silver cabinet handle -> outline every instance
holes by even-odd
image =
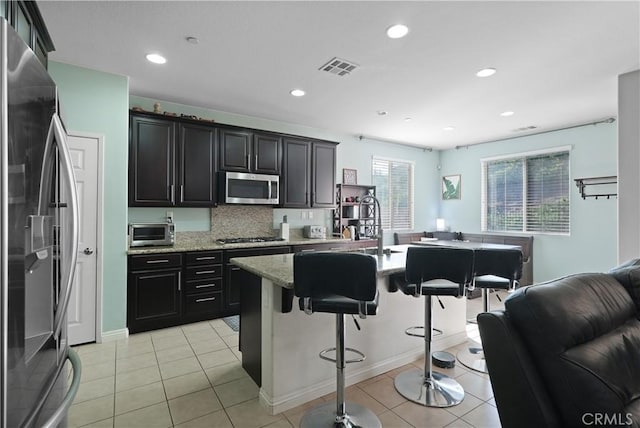
[[[47,138],[46,148],[52,149],[52,145],[55,137],[59,151],[61,171],[68,186],[68,194],[72,229],[71,227],[70,258],[68,265],[63,267],[61,274],[62,280],[61,298],[55,312],[54,325],[54,337],[58,336],[64,324],[66,314],[71,294],[71,290],[74,279],[79,246],[79,207],[75,176],[72,162],[66,138],[66,134],[57,113],[53,115]]]
[[[196,289],[203,288],[207,288],[214,287],[217,285],[215,284],[203,284],[195,286]]]
[[[219,257],[215,256],[205,256],[201,257],[196,257],[197,262],[198,261],[205,260],[215,260]]]
[[[212,298],[206,298],[196,299],[196,301],[194,302],[199,303],[209,301],[213,301],[217,298],[214,297],[210,297]]]
[[[184,185],[180,185],[180,198],[179,198],[181,202],[184,201]]]
[[[62,420],[67,414],[68,410],[76,396],[80,383],[82,368],[81,362],[76,352],[72,349],[68,349],[68,353],[67,357],[71,363],[73,370],[73,376],[71,384],[67,393],[61,404],[58,408],[42,426],[42,428],[54,428],[58,426]],[[65,375],[62,371],[60,375]]]
[[[181,271],[178,271],[178,291],[181,292]]]
[[[165,263],[169,263],[169,260],[167,259],[163,259],[161,260],[147,260],[146,263],[149,264],[156,264]]]
[[[175,202],[175,187],[172,183],[172,185],[170,185],[170,195],[171,202]]]
[[[304,249],[300,250],[300,252],[312,252],[317,250],[314,249]]]
[[[257,169],[258,167],[258,157],[257,153],[254,157],[255,162],[254,165],[254,169]]]
[[[196,275],[211,274],[217,273],[216,272],[215,270],[211,270],[209,271],[199,271],[195,272]]]
[[[239,271],[242,269],[238,267],[232,267],[231,270],[234,271]]]

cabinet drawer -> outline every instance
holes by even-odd
[[[185,282],[185,289],[186,293],[192,293],[213,292],[222,291],[222,278],[218,278],[214,279],[193,280]]]
[[[134,255],[129,256],[129,270],[131,271],[153,269],[162,269],[172,267],[182,267],[182,255],[179,253],[166,253],[164,254],[156,254]]]
[[[222,265],[206,265],[191,267],[186,267],[186,280],[191,280],[207,278],[218,277],[222,277]]]
[[[185,300],[185,310],[186,314],[190,314],[206,312],[218,312],[222,310],[223,299],[222,298],[222,292],[215,292],[213,293],[206,293],[186,295]]]
[[[222,262],[222,251],[205,251],[203,252],[194,252],[186,253],[186,262],[187,266],[209,264],[217,264]]]

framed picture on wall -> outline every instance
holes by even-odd
[[[442,200],[452,200],[461,199],[461,175],[456,175],[442,176]]]
[[[342,179],[343,184],[351,184],[353,185],[357,184],[357,170],[355,169],[351,169],[343,168],[343,181]]]

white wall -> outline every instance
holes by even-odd
[[[618,204],[618,261],[622,262],[634,258],[640,257],[640,70],[618,76],[618,175],[618,191],[619,195]]]

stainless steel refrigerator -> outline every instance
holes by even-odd
[[[0,18],[0,181],[1,191],[0,214],[0,270],[1,276],[0,315],[1,354],[0,427],[53,427],[66,425],[66,414],[78,388],[80,376],[80,363],[75,352],[69,349],[67,338],[66,312],[73,280],[78,247],[78,203],[70,154],[66,142],[66,134],[58,115],[56,86],[36,56],[4,19]]]

